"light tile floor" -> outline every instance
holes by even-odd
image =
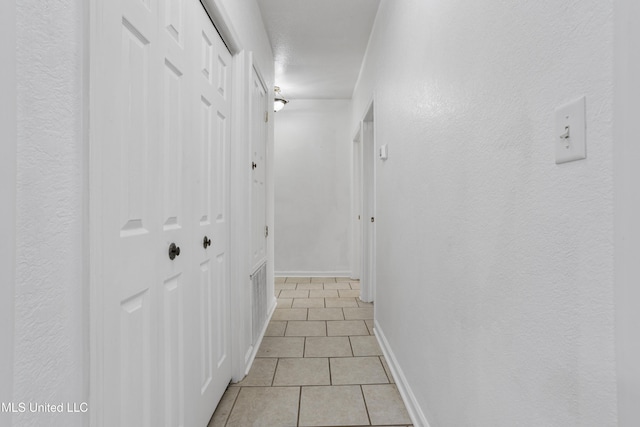
[[[237,427],[262,426],[266,427],[331,426],[411,426],[411,422],[373,332],[373,304],[358,300],[360,283],[346,278],[289,278],[276,278],[275,291],[278,304],[249,374],[239,383],[230,385],[219,404],[208,427]]]

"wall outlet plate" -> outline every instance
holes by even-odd
[[[586,99],[584,96],[557,108],[555,111],[555,116],[554,139],[556,164],[559,164],[586,158]]]

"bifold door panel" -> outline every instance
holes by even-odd
[[[106,426],[205,426],[231,377],[228,271],[228,209],[231,82],[231,57],[200,3],[194,0],[93,0],[91,53],[92,193],[100,210],[97,239],[100,301],[101,321],[97,346],[101,351],[97,388],[101,406],[98,424]]]

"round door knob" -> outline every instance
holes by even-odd
[[[179,256],[180,254],[180,247],[176,246],[176,244],[175,243],[171,243],[169,247],[168,253],[171,260],[174,260],[176,256]]]
[[[206,250],[208,246],[211,246],[211,239],[210,239],[206,236],[204,236],[203,243],[204,250],[205,248]]]

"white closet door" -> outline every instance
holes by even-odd
[[[100,222],[97,247],[101,309],[101,371],[99,424],[106,426],[205,426],[230,379],[227,246],[228,242],[228,192],[230,73],[231,58],[199,2],[192,0],[96,0],[92,5],[92,155],[92,197],[99,197],[100,214],[92,213],[92,218]],[[204,236],[212,242],[204,248]]]
[[[230,332],[228,247],[229,239],[229,188],[231,88],[231,56],[202,8],[197,7],[191,24],[196,30],[191,45],[196,49],[193,78],[195,89],[192,102],[196,107],[191,122],[195,133],[194,137],[196,157],[192,166],[197,177],[192,188],[195,192],[194,240],[197,251],[194,267],[198,274],[197,289],[197,303],[193,310],[197,315],[193,326],[197,339],[197,385],[192,399],[196,405],[197,425],[206,425],[231,378]]]

